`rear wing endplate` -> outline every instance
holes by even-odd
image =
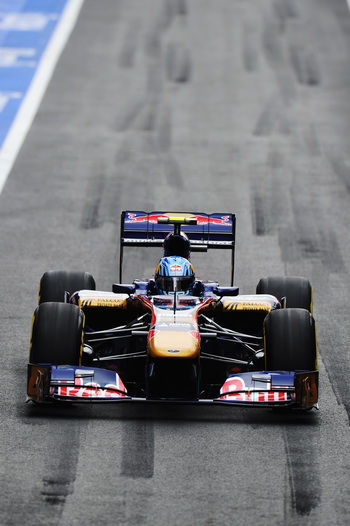
[[[134,211],[123,211],[121,217],[120,253],[119,274],[120,283],[122,281],[123,251],[124,247],[145,246],[162,247],[164,240],[169,233],[174,231],[174,225],[181,224],[181,231],[186,234],[190,241],[190,252],[205,251],[209,249],[231,249],[231,284],[233,286],[234,270],[235,233],[236,217],[231,213],[217,213],[209,214],[198,212],[170,212],[156,211],[152,212]]]

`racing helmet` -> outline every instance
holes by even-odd
[[[175,256],[163,257],[158,264],[155,271],[155,281],[160,294],[167,294],[177,292],[184,294],[188,294],[195,281],[195,275],[193,266],[186,258]]]

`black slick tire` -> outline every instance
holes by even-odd
[[[78,290],[95,290],[96,288],[95,281],[91,274],[81,271],[72,271],[52,270],[44,273],[40,281],[39,292],[39,305],[46,302],[65,302],[65,292],[72,294]]]
[[[286,298],[286,308],[298,308],[305,309],[312,313],[312,287],[308,279],[303,277],[291,276],[285,277],[267,277],[261,278],[257,286],[256,291],[257,294],[269,294],[274,296],[280,301],[284,298]]]
[[[265,367],[267,371],[289,371],[308,370],[313,371],[317,369],[317,346],[315,324],[314,318],[308,310],[292,308],[290,309],[281,309],[273,311],[265,318],[264,327]]]
[[[84,313],[78,306],[66,303],[52,302],[48,302],[39,306],[36,310],[33,317],[32,332],[29,361],[33,364],[42,363],[56,365],[81,365],[81,361],[84,327]]]

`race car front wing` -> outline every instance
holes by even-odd
[[[181,401],[177,399],[156,399],[133,397],[129,396],[120,376],[114,371],[100,368],[69,366],[55,366],[47,364],[28,364],[28,401],[33,401],[39,403],[58,401],[69,402],[92,402],[163,401]],[[252,372],[230,375],[221,387],[219,396],[213,399],[181,400],[187,402],[223,404],[250,407],[281,407],[286,406],[297,407],[305,410],[318,407],[318,371],[282,372]]]

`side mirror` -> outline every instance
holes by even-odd
[[[112,287],[112,289],[113,293],[126,294],[130,295],[135,293],[136,289],[136,288],[135,284],[116,284],[114,283]]]
[[[237,296],[239,293],[239,287],[217,287],[213,289],[213,293],[221,297],[226,296]]]

